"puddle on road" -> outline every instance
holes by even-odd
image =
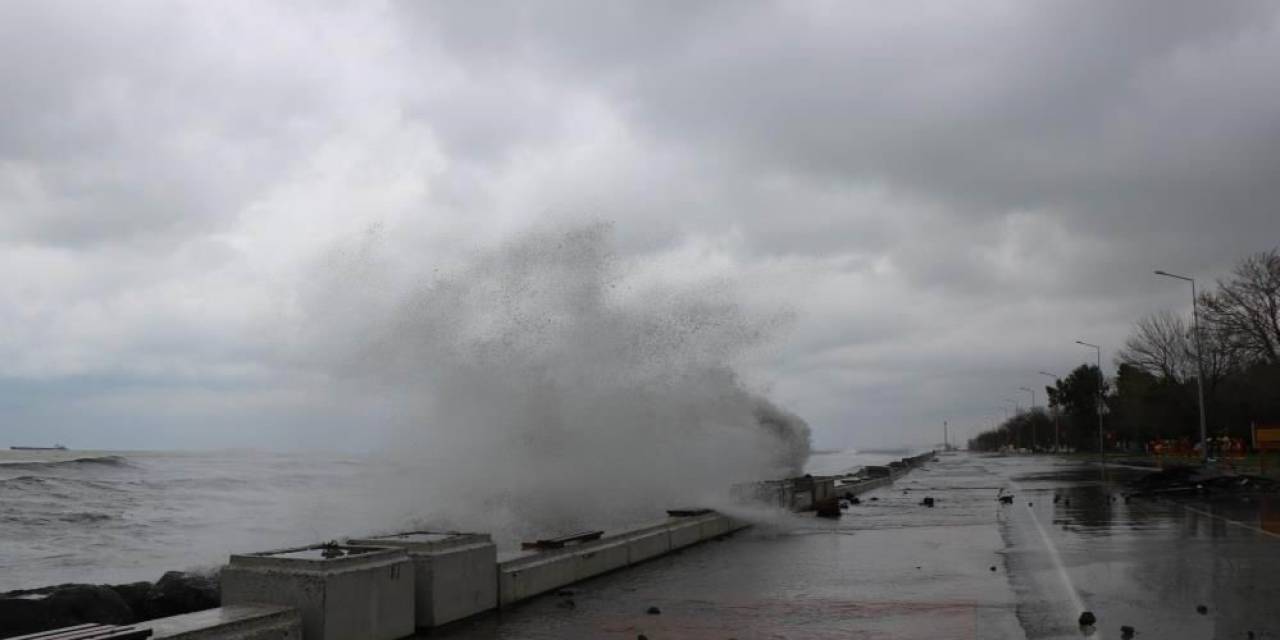
[[[1063,587],[1043,542],[1037,538],[1029,513],[1033,509],[1062,560],[1067,578],[1099,620],[1099,637],[1109,637],[1123,625],[1134,626],[1142,637],[1245,638],[1250,630],[1258,637],[1280,637],[1280,617],[1273,609],[1280,600],[1280,541],[1267,532],[1280,502],[1277,498],[1227,496],[1208,500],[1124,498],[1128,482],[1151,471],[1119,467],[1103,469],[1089,463],[1036,469],[1033,461],[992,461],[1025,493],[1016,498],[1000,528],[1008,546],[1006,565],[1019,600],[1018,615],[1030,638],[1080,638],[1074,612],[1065,611]]]

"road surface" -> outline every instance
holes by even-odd
[[[1122,638],[1121,626],[1134,626],[1137,638],[1261,638],[1280,638],[1280,499],[1221,502],[1124,501],[1123,482],[1145,471],[1049,457],[1008,457],[950,454],[869,495],[837,522],[806,515],[776,514],[725,541],[711,543],[573,586],[571,596],[549,594],[503,612],[468,622],[431,637],[509,639],[539,638],[760,639],[799,638],[1079,638],[1087,632],[1097,638]],[[1083,631],[1076,622],[1084,609],[1099,619],[1095,629]],[[1014,495],[1013,504],[1001,505],[996,498],[1001,492]],[[925,495],[937,499],[934,509],[919,505]]]

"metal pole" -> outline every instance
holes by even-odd
[[[1038,449],[1038,437],[1034,420],[1034,416],[1028,417],[1032,430],[1032,450]],[[1034,389],[1026,387],[1019,387],[1019,389],[1029,392],[1031,395],[1031,404],[1030,411],[1034,413],[1035,405],[1035,393]]]
[[[1209,444],[1207,436],[1206,410],[1203,383],[1204,379],[1203,352],[1198,319],[1198,300],[1194,278],[1172,274],[1158,269],[1155,274],[1183,280],[1190,282],[1193,296],[1193,329],[1195,336],[1197,367],[1197,383],[1199,410],[1199,421],[1202,455],[1202,464],[1207,464],[1209,457]]]
[[[1195,281],[1191,279],[1193,299],[1193,328],[1196,340],[1197,362],[1198,373],[1197,378],[1200,434],[1202,445],[1202,464],[1208,464],[1209,458],[1209,448],[1207,434],[1206,409],[1203,383],[1205,375],[1203,363],[1203,353],[1201,333],[1198,321],[1198,304]]]
[[[1096,406],[1098,419],[1098,430],[1099,450],[1100,458],[1105,462],[1104,444],[1103,409],[1103,391],[1104,377],[1101,369],[1100,346],[1082,341],[1075,341],[1079,344],[1095,349],[1097,357],[1098,381]]]
[[[1060,451],[1060,417],[1058,411],[1054,411],[1054,445],[1055,451]],[[1040,371],[1040,375],[1045,375],[1055,379],[1055,388],[1060,381],[1060,377],[1055,374],[1042,371]]]
[[[948,439],[947,421],[943,420],[944,434],[944,447],[943,451],[945,452],[949,450]]]

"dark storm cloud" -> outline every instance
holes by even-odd
[[[1139,315],[1160,308],[1185,309],[1186,292],[1149,274],[1156,267],[1212,279],[1245,254],[1280,244],[1280,6],[1267,1],[888,3],[814,2],[387,2],[350,7],[283,3],[3,3],[0,13],[0,267],[29,276],[0,293],[0,323],[12,337],[0,350],[14,376],[157,374],[259,381],[292,373],[261,328],[299,320],[285,312],[300,272],[333,242],[372,225],[387,229],[400,261],[426,268],[535,224],[595,217],[614,221],[623,254],[661,278],[713,277],[743,282],[756,304],[789,308],[797,316],[792,338],[755,364],[783,402],[809,419],[821,444],[928,438],[920,424],[976,422],[1041,369],[1064,370],[1090,356],[1072,343],[1083,337],[1115,347]],[[288,414],[288,384],[275,397],[239,400]]]
[[[1082,233],[1118,233],[1133,239],[1161,225],[1192,233],[1204,228],[1205,215],[1227,212],[1245,228],[1269,224],[1280,187],[1275,168],[1280,166],[1280,100],[1271,64],[1279,55],[1276,6],[1270,3],[1131,2],[1052,2],[885,6],[877,3],[707,4],[621,3],[596,12],[588,5],[488,4],[408,5],[410,12],[428,12],[422,21],[482,70],[517,63],[540,65],[544,73],[596,87],[611,96],[649,133],[673,145],[760,165],[759,170],[827,184],[849,182],[878,184],[945,203],[950,213],[984,219],[1019,210],[1049,210]],[[1243,229],[1220,234],[1230,244],[1250,236]]]

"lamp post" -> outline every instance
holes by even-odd
[[[1104,446],[1103,425],[1103,388],[1104,380],[1101,368],[1101,351],[1100,346],[1082,341],[1076,340],[1077,344],[1095,349],[1097,360],[1098,378],[1097,397],[1096,404],[1098,419],[1098,427],[1099,451],[1100,457],[1105,464]]]
[[[1032,429],[1032,450],[1035,451],[1038,447],[1038,436],[1036,430],[1034,416],[1030,416],[1028,420]],[[1024,387],[1019,387],[1019,389],[1029,392],[1031,395],[1031,400],[1030,411],[1034,412],[1035,406],[1035,393],[1032,388]]]
[[[1006,414],[1006,421],[1009,422],[1015,436],[1019,437],[1018,445],[1021,446],[1020,435],[1016,423],[1012,423],[1012,418],[1016,417],[1020,411],[1016,401],[1008,398],[1002,400],[1004,403],[1004,407]],[[1012,407],[1012,411],[1011,413],[1010,407]]]
[[[1209,445],[1207,437],[1206,416],[1203,382],[1204,378],[1203,355],[1201,340],[1201,334],[1198,323],[1198,305],[1195,280],[1189,277],[1173,274],[1157,269],[1154,274],[1190,282],[1193,302],[1193,330],[1195,334],[1195,342],[1197,365],[1197,377],[1200,436],[1202,452],[1202,464],[1207,464],[1209,455]]]
[[[1059,424],[1060,422],[1057,410],[1054,413],[1054,425],[1055,429],[1054,433],[1055,451],[1060,450],[1060,429]],[[1038,371],[1039,374],[1051,377],[1055,379],[1055,385],[1060,381],[1060,377],[1055,374],[1042,371]]]

